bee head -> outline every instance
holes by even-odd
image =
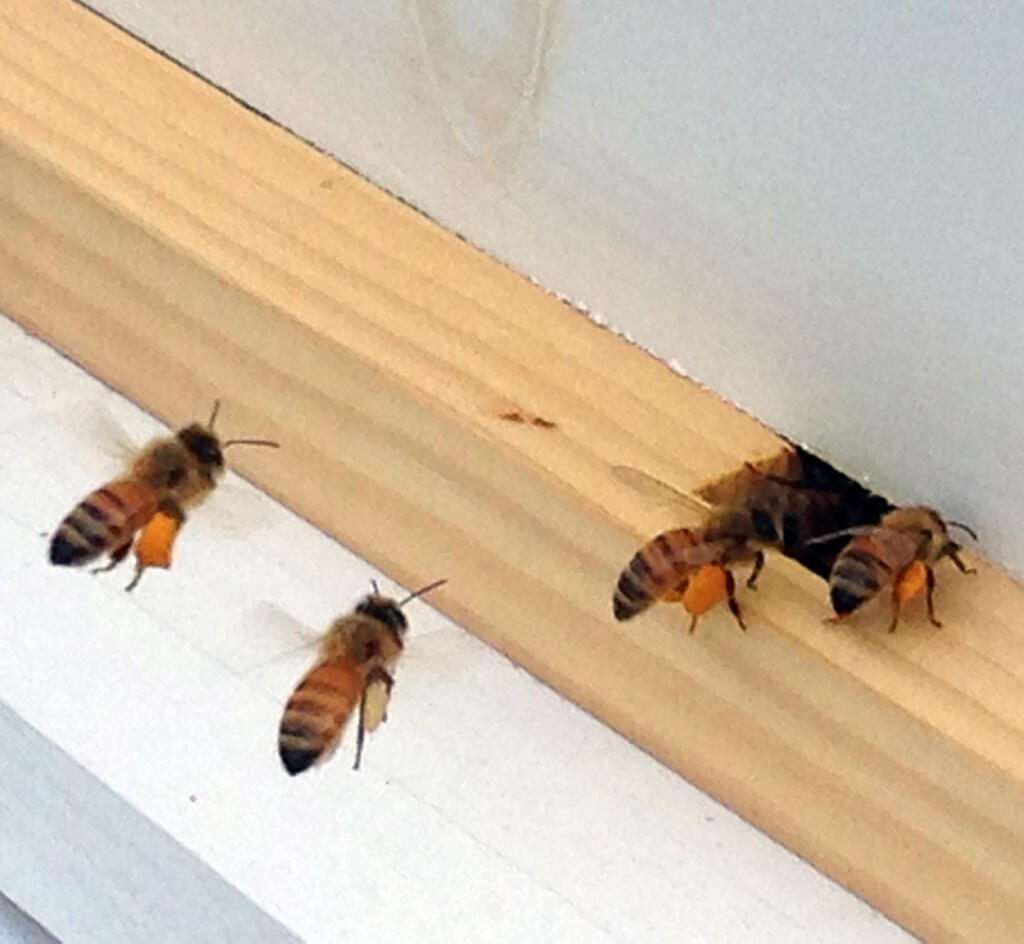
[[[224,463],[222,447],[219,438],[208,429],[197,423],[193,423],[177,432],[177,437],[185,447],[196,459],[208,474],[215,474],[223,470]]]
[[[232,445],[252,445],[279,448],[279,444],[273,441],[258,439],[231,439],[223,442],[214,434],[213,429],[220,407],[220,400],[214,402],[212,413],[206,425],[194,423],[177,432],[177,437],[198,461],[207,478],[212,479],[224,470],[223,450]]]
[[[406,618],[396,601],[388,597],[374,593],[364,598],[356,607],[356,612],[364,615],[383,623],[400,636],[404,633],[408,626]]]
[[[933,561],[947,553],[944,549],[951,543],[945,521],[937,511],[925,506],[902,506],[895,509],[881,518],[881,525],[908,534],[915,535],[923,559]]]

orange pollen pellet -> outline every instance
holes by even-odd
[[[687,611],[694,616],[700,615],[706,612],[727,596],[726,582],[727,578],[725,569],[719,565],[704,565],[691,577],[682,597],[682,602]]]
[[[181,524],[180,518],[162,511],[157,511],[143,530],[136,543],[134,551],[140,568],[154,567],[167,568],[171,566],[171,555],[173,544]]]
[[[908,602],[920,593],[926,585],[927,573],[925,565],[920,560],[914,560],[903,572],[899,577],[896,589],[897,598],[901,604]]]

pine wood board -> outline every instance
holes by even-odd
[[[674,522],[671,514],[615,480],[609,465],[625,462],[684,488],[782,446],[771,432],[334,162],[83,9],[65,0],[7,0],[0,12],[0,309],[172,424],[205,415],[214,397],[224,398],[224,431],[280,438],[280,455],[237,454],[237,469],[406,584],[448,576],[437,602],[448,614],[917,933],[932,940],[1017,940],[1024,921],[1023,597],[1019,586],[985,563],[973,579],[941,571],[937,605],[947,627],[935,632],[920,618],[888,637],[881,613],[844,630],[825,628],[825,584],[791,562],[772,557],[758,593],[743,595],[752,630],[741,636],[725,614],[708,618],[691,638],[682,612],[667,607],[624,626],[610,618],[613,581],[639,540]],[[510,410],[547,419],[551,429],[500,418]]]

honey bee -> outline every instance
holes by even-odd
[[[764,540],[758,536],[751,517],[741,509],[721,509],[713,511],[704,525],[698,528],[681,528],[661,533],[640,548],[621,573],[613,596],[613,614],[618,621],[631,619],[657,601],[681,602],[691,615],[689,633],[694,632],[699,617],[725,598],[732,614],[741,629],[746,629],[735,593],[735,580],[731,567],[752,562],[753,568],[747,580],[747,587],[754,587],[764,563]]]
[[[137,555],[136,574],[125,589],[133,590],[147,566],[169,566],[171,545],[185,519],[186,511],[201,503],[212,491],[224,470],[223,450],[233,445],[253,445],[277,448],[279,443],[257,439],[235,439],[222,442],[212,430],[221,404],[216,401],[207,425],[192,423],[173,435],[153,440],[132,459],[125,474],[90,493],[65,517],[51,538],[48,557],[52,564],[63,566],[82,566],[108,554],[109,562],[95,572],[110,570],[122,561],[135,543]]]
[[[949,557],[963,574],[974,573],[959,556],[960,546],[949,537],[948,527],[959,527],[977,541],[977,536],[971,528],[958,522],[945,522],[935,510],[922,506],[899,507],[885,515],[876,526],[848,529],[844,533],[854,535],[839,554],[829,576],[830,598],[835,615],[827,621],[834,623],[841,622],[877,595],[888,585],[892,587],[890,633],[895,631],[903,605],[924,590],[929,621],[936,627],[942,626],[935,615],[933,598],[935,582],[933,567],[942,558]]]
[[[797,446],[757,463],[745,463],[743,467],[697,490],[706,503],[700,511],[704,523],[661,533],[641,547],[621,573],[613,598],[613,615],[620,621],[634,617],[656,601],[681,602],[691,616],[689,630],[692,634],[700,617],[724,599],[741,630],[746,628],[735,592],[734,566],[753,564],[746,585],[753,589],[764,565],[766,549],[774,549],[791,555],[808,554],[806,547],[812,537],[867,520],[875,522],[889,503],[867,492]],[[659,481],[628,467],[615,466],[616,477],[646,492],[657,491],[692,509],[696,502]]]
[[[286,704],[279,727],[279,756],[287,772],[293,776],[328,758],[337,746],[346,723],[357,703],[359,712],[354,770],[359,768],[365,733],[376,729],[387,716],[387,707],[394,681],[391,673],[403,649],[407,620],[401,609],[409,601],[445,583],[443,579],[427,585],[398,602],[380,594],[375,583],[373,593],[361,600],[352,612],[337,619],[321,639],[318,662],[298,684]]]

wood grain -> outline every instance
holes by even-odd
[[[271,493],[407,584],[448,576],[435,600],[456,619],[917,933],[932,940],[1016,941],[1024,922],[1024,597],[1019,586],[984,564],[972,579],[941,570],[937,603],[946,627],[935,632],[920,618],[888,637],[881,612],[844,630],[825,628],[825,585],[789,561],[772,558],[757,593],[743,596],[753,627],[741,636],[725,614],[708,617],[690,639],[683,613],[665,607],[627,626],[614,624],[609,608],[616,575],[640,539],[673,522],[673,515],[615,480],[609,465],[625,462],[684,488],[781,445],[768,430],[284,132],[67,0],[7,0],[0,12],[0,308],[172,424],[202,416],[220,395],[225,433],[278,437],[281,454],[237,453],[238,468]],[[552,428],[500,418],[513,412],[554,422]]]

